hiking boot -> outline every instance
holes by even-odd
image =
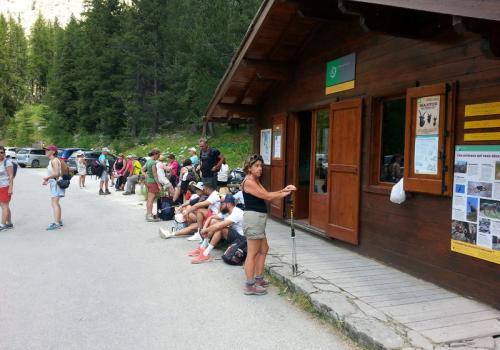
[[[203,254],[204,248],[199,247],[193,250],[188,253],[188,256],[193,257],[195,257]]]
[[[201,241],[202,239],[201,235],[200,234],[198,230],[196,233],[186,239],[189,241]]]
[[[61,228],[61,226],[56,223],[52,223],[50,224],[49,224],[47,228],[45,229],[49,231],[53,230],[56,230]]]
[[[257,279],[256,277],[256,281],[255,284],[259,286],[264,288],[268,288],[269,284],[269,281],[268,281],[264,279]]]
[[[263,295],[267,294],[267,290],[264,288],[255,284],[251,285],[247,285],[247,283],[244,288],[244,294],[247,295]]]
[[[104,193],[105,195],[109,195],[112,193],[108,190],[110,189],[106,189]]]
[[[160,238],[164,239],[168,239],[173,237],[176,235],[173,233],[168,229],[159,228],[159,234]]]
[[[121,194],[123,195],[130,195],[133,193],[126,191],[123,193]]]
[[[209,256],[211,255],[206,256],[202,254],[200,254],[200,255],[196,257],[191,260],[191,264],[200,264],[202,263],[211,261],[213,259]]]
[[[99,191],[99,195],[104,195],[105,194],[103,190],[101,188]]]
[[[135,191],[131,191],[130,194],[135,194]]]
[[[151,222],[156,222],[160,221],[159,219],[154,217],[155,216],[150,215],[146,215],[146,221]]]

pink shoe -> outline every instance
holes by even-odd
[[[209,256],[211,255],[206,256],[202,254],[200,254],[200,255],[192,259],[191,262],[193,264],[200,264],[202,263],[211,261],[213,259]]]
[[[200,247],[197,248],[193,250],[188,253],[188,256],[192,257],[196,257],[197,256],[202,255],[203,251],[204,253],[204,248]]]

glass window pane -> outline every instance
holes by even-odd
[[[314,182],[314,192],[321,193],[327,193],[328,160],[329,127],[329,110],[322,110],[317,112],[316,123],[316,150],[315,159]]]
[[[381,143],[381,158],[380,181],[387,182],[396,183],[403,177],[404,167],[404,157],[405,129],[405,121],[406,99],[398,99],[396,100],[384,101],[382,105],[382,120]]]

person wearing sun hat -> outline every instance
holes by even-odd
[[[100,177],[100,186],[99,195],[107,195],[111,194],[108,187],[109,177],[108,175],[109,171],[109,161],[107,158],[108,153],[109,155],[109,150],[107,147],[103,147],[105,148],[102,148],[102,152],[98,159],[98,161],[101,165],[104,168]]]
[[[79,176],[79,184],[80,188],[84,188],[85,187],[85,183],[87,172],[87,164],[84,156],[84,152],[79,150],[76,154],[77,172]]]
[[[48,145],[45,149],[47,155],[49,159],[48,172],[47,176],[43,178],[43,185],[49,185],[51,197],[51,205],[53,210],[54,222],[48,225],[47,230],[54,230],[59,229],[63,226],[62,221],[62,210],[60,204],[60,198],[65,197],[65,189],[62,189],[58,186],[57,181],[62,175],[62,166],[61,162],[57,156],[58,152],[58,148],[54,145]]]

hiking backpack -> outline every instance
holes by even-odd
[[[98,159],[94,161],[92,165],[92,173],[98,177],[99,178],[101,177],[104,170],[104,166],[102,165]]]
[[[246,259],[247,253],[247,243],[246,239],[242,238],[231,244],[227,249],[222,256],[223,261],[230,265],[242,265]]]
[[[162,197],[157,200],[158,216],[161,220],[166,221],[171,220],[174,218],[175,210],[172,199],[169,197]]]
[[[13,177],[15,178],[17,173],[18,167],[18,166],[17,162],[11,160],[11,163],[13,167]],[[4,162],[4,166],[6,170],[7,168],[7,160],[9,159],[5,159]]]
[[[200,178],[198,174],[195,170],[193,166],[187,171],[186,177],[184,181],[188,184],[193,181],[195,182],[199,182],[200,180]]]

